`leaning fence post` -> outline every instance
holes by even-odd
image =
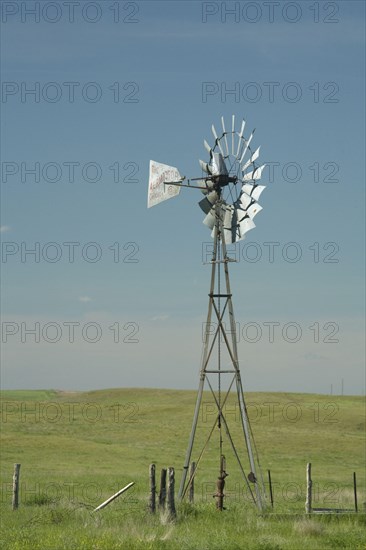
[[[19,500],[19,488],[20,468],[21,464],[14,463],[13,486],[12,505],[12,509],[15,510],[18,508]]]
[[[312,489],[311,468],[311,463],[307,463],[307,495],[306,499],[305,508],[306,513],[311,513],[312,511]]]
[[[167,470],[163,468],[161,471],[160,487],[159,498],[159,506],[162,510],[163,509],[165,508],[166,498],[166,484]]]
[[[175,475],[174,468],[170,467],[167,471],[168,482],[167,485],[167,508],[168,516],[169,520],[174,520],[176,517],[176,512],[174,499],[175,479]]]
[[[269,469],[267,470],[268,474],[268,478],[270,494],[270,496],[271,506],[273,510],[273,507],[274,503],[273,502],[273,491],[272,487],[271,474]]]
[[[196,464],[197,463],[193,462],[190,464],[189,477],[190,482],[189,491],[189,502],[192,503],[194,502],[194,479]]]
[[[155,464],[150,464],[149,471],[150,488],[149,501],[149,510],[151,513],[155,513],[156,507],[156,490],[155,469]]]

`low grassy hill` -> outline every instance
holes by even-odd
[[[2,392],[1,443],[2,534],[0,540],[1,548],[22,549],[63,549],[164,548],[225,549],[244,548],[263,549],[340,548],[365,549],[364,513],[305,517],[304,511],[306,483],[305,474],[307,461],[312,463],[314,487],[314,507],[354,508],[353,471],[357,476],[359,510],[366,500],[365,481],[365,403],[362,397],[277,393],[247,393],[246,402],[265,480],[270,469],[274,490],[274,509],[260,516],[247,496],[244,484],[227,441],[224,446],[229,476],[226,481],[226,511],[220,515],[215,509],[213,494],[218,473],[218,438],[215,432],[202,460],[195,487],[195,505],[179,504],[176,524],[165,524],[164,516],[158,513],[153,517],[146,513],[149,463],[155,462],[159,478],[160,468],[175,466],[178,485],[192,421],[196,392],[152,389],[112,389],[91,392],[66,392],[51,390]],[[214,420],[215,412],[209,395],[205,394],[202,403],[194,453],[200,451]],[[224,408],[240,456],[247,456],[240,430],[238,407],[233,394]],[[20,507],[15,513],[11,511],[12,476],[14,463],[21,463]],[[130,481],[135,481],[134,487],[101,512],[93,514],[91,510]]]

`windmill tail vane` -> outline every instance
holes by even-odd
[[[214,141],[212,146],[204,139],[204,146],[209,157],[207,162],[199,160],[202,176],[189,179],[182,176],[177,168],[151,160],[148,193],[148,208],[179,195],[181,187],[199,189],[204,195],[198,203],[205,216],[202,223],[210,229],[214,241],[212,255],[210,285],[206,330],[204,337],[199,384],[192,424],[178,497],[184,498],[196,475],[202,458],[214,433],[219,430],[220,469],[215,496],[219,510],[223,510],[225,478],[227,474],[225,457],[223,453],[224,442],[228,445],[243,477],[252,500],[261,512],[265,506],[265,490],[256,447],[247,412],[239,365],[236,330],[228,265],[231,260],[228,256],[226,246],[244,239],[247,232],[255,227],[253,219],[262,209],[258,202],[260,196],[265,187],[257,183],[261,178],[265,165],[257,164],[260,148],[253,150],[251,144],[255,130],[246,138],[244,134],[246,122],[242,120],[239,129],[235,129],[235,116],[233,114],[229,130],[225,126],[225,120],[221,117],[222,130],[218,133],[213,124],[211,129]],[[213,425],[196,463],[190,462],[197,449],[196,432],[199,421],[204,388],[207,382],[215,411]],[[226,404],[230,401],[234,392],[239,406],[241,439],[239,447],[235,445],[232,428],[224,413]],[[222,367],[224,352],[229,360],[229,366]],[[187,478],[189,469],[192,464],[196,464],[193,474]],[[242,459],[245,454],[248,460],[246,467]],[[213,320],[216,328],[212,332]],[[226,322],[231,329],[226,330]]]

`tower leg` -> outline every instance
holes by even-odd
[[[212,298],[210,297],[209,301],[207,318],[206,323],[205,337],[200,376],[200,380],[195,409],[189,441],[184,464],[182,477],[178,494],[178,498],[182,499],[184,495],[186,482],[193,446],[200,409],[206,374],[205,373],[208,353],[209,339],[209,328],[211,323],[212,313]],[[213,294],[215,283],[216,266],[215,262],[217,257],[218,239],[217,230],[215,230],[213,251],[212,260],[210,291],[210,296]]]
[[[201,404],[204,385],[205,378],[205,374],[201,373],[199,388],[198,392],[192,426],[190,437],[186,454],[182,477],[179,490],[178,497],[180,499],[182,499],[184,495],[186,480],[189,468],[192,452],[195,435],[198,419]]]

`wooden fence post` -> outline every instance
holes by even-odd
[[[196,465],[195,461],[190,464],[189,477],[190,482],[189,493],[189,501],[190,503],[194,503],[194,477]]]
[[[19,488],[20,468],[21,464],[14,463],[13,486],[12,505],[12,509],[15,510],[18,508],[19,500]]]
[[[174,468],[170,467],[167,471],[168,482],[167,485],[167,505],[168,518],[171,522],[176,518],[176,512],[174,499],[175,479],[175,475]]]
[[[312,489],[311,468],[311,463],[307,463],[307,494],[305,506],[305,511],[310,514],[312,511]]]
[[[356,514],[358,511],[357,492],[356,474],[356,471],[355,473],[354,471],[353,476],[354,494],[354,498],[355,510]]]
[[[159,500],[159,506],[162,510],[163,509],[165,508],[166,498],[166,484],[167,470],[162,468],[161,473],[160,485]]]
[[[271,506],[273,510],[274,501],[273,503],[273,494],[271,478],[271,474],[269,469],[267,470],[268,474],[269,488],[270,492],[270,496]]]
[[[156,489],[155,468],[155,464],[150,464],[149,471],[150,488],[149,501],[149,509],[150,513],[155,513],[156,509]]]

